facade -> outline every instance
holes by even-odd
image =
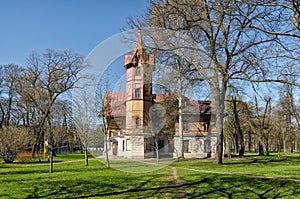
[[[178,150],[183,142],[184,146],[184,156],[187,158],[201,158],[211,156],[215,154],[216,139],[214,125],[214,117],[213,110],[210,106],[210,101],[202,101],[194,100],[183,97],[182,120],[183,136],[179,136],[178,107],[178,101],[176,95],[172,94],[153,94],[152,89],[152,74],[155,69],[154,56],[147,54],[146,50],[143,46],[141,35],[138,34],[134,48],[130,55],[125,55],[124,62],[124,67],[126,71],[126,92],[106,92],[102,113],[105,116],[108,128],[107,137],[109,147],[108,148],[109,155],[126,158],[136,158],[140,159],[156,157],[178,157],[182,153]]]

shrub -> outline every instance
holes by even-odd
[[[17,158],[19,162],[28,162],[32,160],[32,153],[29,151],[21,151],[17,153]]]
[[[17,151],[21,150],[25,149],[24,148],[28,143],[29,138],[29,134],[27,130],[24,128],[9,127],[5,127],[5,128],[0,129],[0,157],[7,163],[12,163],[15,159],[17,155]]]
[[[0,157],[2,157],[6,164],[7,163],[13,163],[14,160],[17,154],[15,151],[7,148],[5,149],[0,149]]]

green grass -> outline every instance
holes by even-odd
[[[49,174],[49,166],[47,162],[41,162],[5,164],[0,164],[0,198],[177,198],[177,188],[173,179],[173,175],[171,166],[176,166],[179,180],[187,194],[188,198],[300,198],[300,176],[300,156],[274,156],[262,157],[250,155],[244,158],[240,158],[224,159],[224,165],[218,165],[212,164],[213,160],[193,160],[177,162],[173,162],[170,166],[161,168],[150,172],[146,172],[149,168],[142,162],[112,161],[113,169],[107,169],[102,161],[94,160],[89,160],[89,166],[84,165],[84,155],[80,154],[75,155],[59,155],[54,158],[54,173]],[[263,178],[263,176],[271,176],[276,177],[273,179]],[[216,172],[227,172],[227,174],[220,174]],[[209,171],[212,173],[201,172],[201,170]],[[188,170],[185,168],[191,168],[196,170]],[[128,168],[130,172],[124,172]],[[140,173],[132,173],[133,170]],[[251,175],[246,177],[244,174]]]
[[[0,198],[86,198],[172,198],[176,197],[176,189],[174,186],[172,174],[169,168],[165,168],[152,173],[141,173],[137,174],[121,172],[113,169],[108,169],[99,161],[95,160],[91,160],[89,166],[84,166],[84,161],[59,163],[54,164],[54,173],[50,174],[48,165],[41,165],[35,166],[22,164],[10,165],[5,168],[1,164],[0,171]]]
[[[247,174],[254,175],[271,176],[285,178],[289,178],[300,179],[300,159],[299,155],[295,156],[291,156],[287,155],[278,157],[277,155],[265,156],[256,156],[250,155],[252,156],[246,156],[243,158],[238,158],[224,159],[224,164],[220,165],[213,164],[213,160],[205,160],[201,161],[195,160],[176,162],[173,163],[174,166],[192,168],[201,170],[205,170],[223,172],[227,172],[239,174]]]
[[[243,176],[229,175],[225,175],[205,173],[201,173],[194,171],[190,171],[182,169],[177,169],[177,173],[183,186],[183,188],[186,192],[188,198],[249,198],[253,199],[258,198],[300,198],[300,183],[292,181],[281,180],[275,179],[267,179],[247,177]]]

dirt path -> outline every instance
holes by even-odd
[[[187,199],[186,194],[182,187],[181,182],[180,184],[179,179],[177,175],[176,168],[177,167],[172,167],[173,172],[173,176],[175,183],[177,187],[178,193],[178,198],[181,199]]]

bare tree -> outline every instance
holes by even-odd
[[[53,172],[53,151],[55,147],[55,143],[53,143],[53,135],[50,118],[52,107],[59,97],[74,87],[75,83],[79,80],[78,73],[82,68],[83,56],[75,53],[70,50],[57,51],[50,49],[43,53],[34,53],[27,59],[27,67],[18,85],[18,92],[24,102],[29,105],[31,113],[31,121],[35,137],[32,149],[32,153],[34,156],[34,152],[39,150],[44,143],[44,141],[48,141],[49,149],[51,153],[50,164],[50,172]]]
[[[10,64],[6,65],[0,66],[1,76],[2,76],[0,84],[0,128],[4,126],[8,126],[12,125],[12,123],[11,119],[13,119],[14,114],[16,115],[19,110],[17,109],[16,109],[18,98],[18,96],[16,90],[17,83],[19,76],[20,72],[21,74],[23,69],[16,65],[12,64]],[[14,124],[15,126],[19,118],[15,118]]]
[[[281,1],[260,1],[257,6],[264,7],[270,7],[273,11],[268,17],[263,19],[262,22],[267,21],[268,21],[268,24],[264,25],[263,24],[265,23],[257,24],[253,25],[253,27],[257,29],[266,33],[281,36],[285,36],[299,38],[300,22],[300,1],[298,0],[285,0]],[[285,24],[284,28],[277,26],[270,26],[271,23],[277,23],[277,25],[285,23]]]
[[[110,168],[109,152],[109,148],[108,144],[110,135],[109,128],[110,123],[114,121],[113,117],[114,117],[113,113],[112,113],[115,108],[113,102],[113,97],[111,93],[108,92],[112,90],[112,85],[111,81],[109,77],[109,72],[102,76],[99,82],[98,82],[96,94],[97,99],[96,104],[96,109],[99,114],[100,122],[102,126],[101,131],[103,133],[104,139],[104,147],[105,157],[107,165],[107,168]]]
[[[12,163],[16,157],[18,152],[25,150],[31,138],[30,133],[27,128],[17,127],[11,127],[7,126],[9,127],[4,127],[0,129],[0,157],[3,158],[6,163]]]
[[[229,109],[227,110],[231,112],[231,115],[227,116],[230,118],[228,119],[227,120],[227,130],[230,131],[234,141],[235,145],[235,152],[239,154],[239,156],[243,156],[245,151],[244,133],[241,125],[242,115],[242,104],[243,102],[237,100],[236,96],[231,96],[230,105],[230,111]],[[227,114],[230,114],[228,111]]]
[[[97,128],[98,119],[94,103],[91,99],[90,95],[91,94],[85,91],[87,90],[83,90],[82,89],[80,97],[77,93],[76,98],[77,99],[73,99],[73,119],[75,124],[82,144],[84,148],[85,160],[85,165],[88,166],[88,148],[90,144],[91,140],[97,139],[96,138],[94,132]],[[100,141],[99,139],[98,142]]]
[[[299,129],[299,122],[298,117],[299,117],[295,102],[294,103],[293,96],[291,93],[291,85],[287,85],[282,91],[281,93],[282,97],[279,100],[276,105],[276,108],[273,114],[273,120],[275,120],[277,135],[278,152],[281,153],[280,152],[282,148],[284,152],[290,152],[294,151],[294,150],[297,145],[297,138],[296,134],[297,126]]]
[[[289,16],[287,11],[281,11],[278,6],[270,6],[261,2],[235,2],[224,0],[210,2],[202,0],[187,0],[183,1],[175,0],[169,0],[163,1],[153,0],[150,4],[150,8],[148,14],[144,17],[146,25],[163,28],[175,31],[182,31],[182,34],[189,37],[188,44],[179,46],[173,45],[167,46],[177,51],[183,49],[179,54],[191,63],[191,70],[200,75],[210,86],[215,107],[217,107],[216,114],[216,125],[218,137],[216,163],[222,163],[223,147],[223,124],[225,104],[225,96],[229,83],[235,80],[245,80],[253,82],[273,82],[293,84],[299,86],[297,81],[292,82],[285,78],[288,76],[295,76],[295,73],[286,73],[278,61],[286,62],[294,59],[294,66],[299,61],[295,53],[297,52],[299,42],[292,41],[287,33],[277,34],[281,32],[271,33],[272,28],[280,28],[285,27],[282,13],[287,20]],[[298,41],[298,36],[292,37]],[[203,48],[198,48],[200,44]]]

